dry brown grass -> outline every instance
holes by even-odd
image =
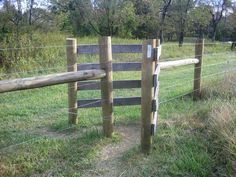
[[[210,114],[209,121],[208,119],[210,133],[212,136],[212,146],[217,149],[218,157],[219,158],[221,158],[221,162],[225,163],[226,168],[230,168],[232,172],[231,176],[232,175],[236,174],[236,165],[235,167],[236,161],[236,111],[235,106],[234,106],[228,102],[221,102],[221,103],[213,108]]]
[[[218,79],[215,81],[211,81],[210,83],[206,83],[207,87],[205,87],[202,91],[202,97],[206,99],[210,99],[211,98],[216,97],[224,99],[228,99],[230,100],[236,98],[236,72],[232,72],[234,73],[228,73],[224,75],[223,79]]]

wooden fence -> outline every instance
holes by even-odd
[[[77,87],[79,91],[88,90],[101,90],[101,99],[84,99],[72,102],[72,106],[77,104],[77,108],[83,108],[102,107],[103,115],[103,128],[105,136],[111,137],[113,130],[113,106],[120,106],[141,105],[141,117],[142,121],[141,134],[141,148],[144,153],[149,153],[151,148],[152,141],[152,137],[156,131],[158,115],[158,104],[159,81],[158,81],[160,70],[184,65],[195,64],[194,85],[194,100],[200,97],[201,87],[201,71],[203,47],[203,40],[199,39],[196,43],[196,57],[191,59],[187,59],[175,61],[161,62],[159,60],[161,53],[161,46],[159,40],[152,40],[144,41],[143,45],[111,45],[111,37],[104,37],[99,40],[99,45],[77,45],[77,54],[99,54],[100,58],[100,63],[92,63],[78,64],[74,71],[79,71],[97,69],[102,69],[106,71],[107,76],[100,81],[79,81]],[[112,63],[112,53],[142,53],[143,57],[142,62],[128,62]],[[114,89],[126,89],[128,88],[142,88],[142,93],[141,97],[113,98],[112,91]],[[119,72],[122,71],[142,71],[142,79],[138,80],[119,80],[113,81],[112,76],[113,72]],[[70,114],[77,115],[77,110],[76,110]],[[75,89],[71,95],[75,94],[76,90]],[[75,98],[69,98],[69,100],[73,100]],[[74,50],[76,50],[76,46],[74,46]]]
[[[142,45],[111,45],[111,37],[102,37],[99,41],[99,45],[77,45],[76,39],[67,38],[67,54],[68,72],[66,73],[55,74],[44,76],[28,78],[0,81],[0,93],[12,91],[37,88],[42,87],[59,84],[68,83],[69,124],[76,124],[78,121],[78,116],[77,114],[78,108],[83,108],[102,107],[103,121],[103,127],[104,135],[108,137],[112,137],[114,120],[113,111],[113,107],[116,106],[141,105],[141,118],[142,122],[141,131],[141,148],[143,153],[149,153],[151,149],[152,137],[156,131],[159,105],[158,98],[159,87],[160,83],[158,79],[161,70],[172,67],[195,64],[194,81],[194,90],[193,99],[196,100],[200,97],[201,91],[201,71],[204,40],[200,39],[196,42],[195,51],[195,58],[174,61],[160,62],[161,50],[161,46],[159,40],[150,40],[144,41]],[[112,53],[142,53],[142,62],[128,62],[112,63]],[[113,98],[113,89],[126,89],[129,88],[142,88],[142,95],[139,97]],[[119,72],[122,71],[142,71],[142,78],[139,80],[119,80],[113,81],[113,72]],[[77,100],[77,92],[85,90],[101,90],[101,99],[83,99]],[[99,63],[92,63],[76,64],[80,54],[99,54]]]

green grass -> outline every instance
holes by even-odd
[[[94,162],[101,148],[109,144],[118,143],[122,140],[118,132],[111,140],[104,138],[101,134],[102,117],[100,108],[84,109],[79,109],[79,125],[72,127],[68,127],[67,116],[67,85],[60,85],[50,87],[24,91],[0,94],[0,176],[30,176],[34,174],[38,175],[61,176],[83,176],[87,170],[91,169],[95,166]],[[217,96],[210,95],[198,102],[193,102],[189,96],[179,98],[161,105],[159,113],[159,122],[157,134],[154,138],[154,144],[153,151],[149,157],[139,154],[139,147],[134,147],[121,158],[126,167],[124,176],[213,176],[217,167],[224,168],[218,164],[213,152],[211,152],[211,145],[205,124],[211,110],[218,100]],[[24,77],[66,71],[66,59],[65,46],[60,48],[40,49],[39,53],[36,58],[23,58],[10,72],[0,77],[5,78]],[[235,68],[235,52],[230,52],[230,46],[216,44],[206,46],[205,51],[203,71],[203,85],[212,87],[209,83],[224,78],[225,74],[216,75],[209,77],[209,75]],[[164,101],[192,91],[193,79],[193,66],[187,66],[161,71],[160,80],[160,102]],[[128,107],[115,107],[114,112],[116,125],[127,125],[140,122],[140,106],[130,106]],[[180,48],[172,42],[163,46],[162,61],[174,58],[188,58],[194,56],[194,46],[187,45]],[[113,61],[141,61],[141,54],[114,54]],[[114,97],[140,96],[140,89],[126,89],[124,90],[114,90]],[[114,79],[141,79],[141,72],[122,72],[114,74]],[[49,35],[44,45],[65,45],[65,36],[62,35],[58,37]],[[100,91],[80,91],[77,98],[100,98]],[[98,62],[98,55],[80,55],[77,63]],[[113,43],[141,43],[141,40],[113,39]],[[78,43],[97,43],[97,38],[80,38]],[[213,65],[226,60],[232,60],[231,64]],[[209,55],[217,52],[221,52],[217,55]],[[44,70],[48,68],[54,68],[51,70]],[[229,53],[219,54],[226,51]],[[15,74],[14,72],[24,72]],[[38,71],[28,72],[32,70]]]

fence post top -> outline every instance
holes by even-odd
[[[100,42],[98,43],[106,43],[106,41],[110,42],[111,44],[111,36],[104,36],[100,37],[98,41]]]
[[[154,48],[156,47],[158,42],[157,39],[148,39],[143,41],[143,45],[152,45],[153,49]]]
[[[68,38],[65,40],[70,41],[76,41],[76,38]]]
[[[111,36],[101,36],[100,39],[112,38],[111,37]]]

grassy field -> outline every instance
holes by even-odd
[[[160,100],[162,104],[160,106],[158,131],[154,138],[154,144],[152,152],[148,157],[139,153],[139,142],[131,145],[119,155],[118,161],[110,161],[119,176],[226,176],[234,176],[236,172],[236,153],[235,149],[236,129],[235,111],[236,83],[235,73],[236,67],[236,51],[230,51],[230,46],[225,44],[206,44],[205,48],[203,72],[203,99],[193,103],[191,95],[185,95],[193,90],[193,66],[181,67],[162,71],[160,77]],[[101,154],[106,148],[119,146],[125,139],[125,135],[118,131],[114,135],[112,139],[103,138],[101,131],[102,118],[100,108],[79,109],[79,125],[72,127],[68,127],[67,120],[67,85],[59,85],[50,87],[31,90],[0,94],[0,176],[83,176],[112,176],[109,170],[105,171],[98,165]],[[64,35],[60,38],[55,41],[52,36],[45,44],[45,48],[37,49],[40,54],[35,57],[23,58],[9,71],[1,70],[1,79],[40,75],[51,73],[66,71],[66,57]],[[115,107],[114,113],[115,117],[115,124],[121,131],[130,128],[140,129],[140,106],[131,106],[129,107]],[[181,49],[174,43],[166,43],[163,47],[162,61],[194,57],[194,45],[185,44]],[[141,54],[117,54],[113,56],[113,61],[141,61]],[[141,79],[141,72],[120,72],[114,74],[114,79]],[[114,97],[140,96],[140,89],[127,89],[125,90],[114,90]],[[78,91],[78,98],[100,98],[100,91]],[[78,57],[78,63],[97,62],[99,57],[95,55],[83,55]],[[113,43],[142,43],[142,41],[136,40],[113,39]],[[97,38],[78,38],[79,43],[97,43]],[[114,152],[105,151],[108,156]],[[54,41],[53,48],[50,41]]]

